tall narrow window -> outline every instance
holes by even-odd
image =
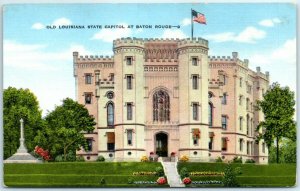
[[[198,129],[192,129],[192,133],[193,133],[192,137],[193,139],[193,143],[194,145],[198,145],[199,141],[198,141],[200,138],[200,130]]]
[[[126,64],[128,65],[132,65],[132,58],[133,57],[129,56],[127,57],[126,58]]]
[[[244,79],[240,78],[240,87],[242,87],[242,86],[243,82],[242,84],[243,80]]]
[[[170,100],[169,96],[167,92],[163,90],[158,90],[157,92],[153,94],[153,121],[162,121],[160,122],[166,121],[170,121]]]
[[[242,132],[243,126],[243,117],[239,117],[239,123],[240,129]]]
[[[208,144],[209,150],[211,150],[213,149],[213,137],[210,137],[209,140],[209,146]]]
[[[196,75],[192,75],[192,81],[193,89],[198,89],[198,76]]]
[[[251,154],[250,153],[250,147],[249,149],[250,145],[250,143],[251,142],[247,141],[247,155]]]
[[[127,120],[132,120],[132,103],[127,103]]]
[[[108,103],[107,106],[107,125],[109,126],[113,126],[114,124],[114,107],[113,103]]]
[[[262,152],[265,153],[265,143],[263,141],[262,146]]]
[[[86,139],[87,147],[87,151],[86,149],[87,152],[92,151],[92,142],[93,140],[89,138],[90,139]]]
[[[92,82],[92,74],[88,73],[89,74],[85,74],[85,84],[91,84]]]
[[[226,105],[227,103],[227,94],[225,93],[223,93],[222,102],[223,105]]]
[[[110,81],[114,81],[114,74],[112,73],[110,73]]]
[[[239,105],[242,105],[243,96],[241,94],[239,97]]]
[[[250,123],[250,118],[248,114],[247,113],[246,119],[247,131],[247,135],[249,135]]]
[[[221,76],[223,77],[223,85],[226,85],[227,83],[227,79],[226,75]]]
[[[246,100],[246,110],[249,110],[249,107],[250,101],[248,97]]]
[[[193,120],[198,120],[198,110],[199,104],[198,103],[194,103],[192,104],[193,110]]]
[[[113,132],[108,132],[106,133],[107,139],[107,150],[110,151],[114,151],[115,149],[115,133]]]
[[[243,139],[239,139],[240,150],[242,153],[243,149]]]
[[[197,66],[198,64],[198,58],[197,57],[193,57],[192,60],[192,64],[193,66]]]
[[[251,117],[250,124],[250,131],[249,135],[252,136],[253,132],[253,119]]]
[[[92,93],[87,93],[83,94],[85,95],[85,104],[91,104],[92,102]]]
[[[222,115],[222,127],[223,129],[227,129],[227,116],[226,115]]]
[[[208,120],[209,127],[212,127],[213,125],[213,105],[214,104],[210,103],[207,105],[209,106],[208,111],[209,112],[208,115],[209,119]]]
[[[128,145],[132,145],[132,138],[133,130],[131,129],[127,129],[127,143]]]
[[[128,75],[126,76],[127,82],[127,89],[132,89],[132,75]]]
[[[222,151],[227,151],[227,138],[222,138],[222,149],[221,147]]]

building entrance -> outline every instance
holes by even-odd
[[[164,133],[159,133],[155,135],[156,143],[155,141],[156,145],[156,154],[159,156],[163,157],[167,157],[168,155],[168,135]]]

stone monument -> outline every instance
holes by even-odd
[[[22,118],[20,121],[21,125],[20,136],[20,145],[16,153],[7,159],[3,161],[5,162],[3,163],[40,163],[43,161],[37,159],[30,154],[29,154],[25,145],[24,128],[24,122]]]

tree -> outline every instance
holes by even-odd
[[[283,137],[287,137],[296,140],[296,125],[293,119],[294,113],[295,112],[294,105],[295,105],[294,94],[288,87],[282,87],[277,83],[273,83],[267,91],[263,96],[263,100],[257,101],[257,109],[263,111],[265,118],[265,120],[260,122],[256,130],[259,131],[262,127],[264,132],[258,135],[257,140],[264,139],[267,144],[268,148],[270,148],[276,138],[276,158],[277,164],[279,161],[279,146],[280,142]]]
[[[86,147],[86,140],[83,134],[84,131],[93,131],[95,123],[94,118],[90,116],[88,110],[84,106],[73,100],[69,98],[65,98],[61,106],[57,106],[54,111],[50,112],[45,118],[47,125],[47,129],[43,132],[38,132],[39,136],[36,137],[36,141],[38,142],[50,151],[51,155],[53,158],[59,154],[63,154],[65,162],[67,159],[67,153],[80,149],[80,147]]]
[[[43,127],[42,112],[39,107],[39,104],[35,95],[28,89],[18,89],[13,87],[9,87],[4,90],[3,97],[3,112],[4,134],[4,159],[5,159],[13,155],[17,150],[19,146],[20,130],[20,120],[22,117],[24,121],[24,125],[25,143],[28,151],[32,151],[36,145],[34,141],[34,137],[36,136],[38,130],[41,130]]]
[[[236,179],[236,175],[233,169],[231,164],[229,162],[226,167],[224,172],[223,183],[224,187],[238,187],[239,185]]]

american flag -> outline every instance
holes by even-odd
[[[194,10],[192,10],[193,21],[197,22],[201,24],[206,24],[206,20],[205,15]]]

